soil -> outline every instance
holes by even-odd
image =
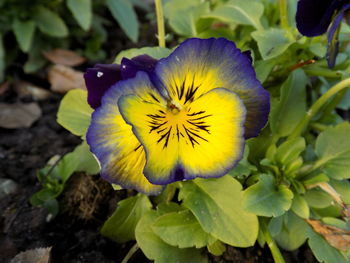
[[[134,243],[118,244],[100,235],[99,230],[104,222],[115,209],[118,201],[134,194],[134,191],[114,191],[109,184],[104,181],[98,176],[87,176],[83,174],[73,174],[64,192],[59,198],[60,212],[55,218],[51,219],[44,208],[31,206],[28,199],[41,188],[35,173],[54,155],[62,155],[73,150],[75,146],[80,143],[80,139],[70,133],[56,123],[56,114],[62,95],[54,94],[48,99],[38,103],[43,113],[41,118],[29,128],[15,129],[11,130],[0,128],[0,179],[10,179],[15,182],[17,187],[15,192],[0,198],[0,263],[10,262],[13,257],[20,252],[30,249],[45,247],[51,247],[51,263],[104,263],[121,262]],[[263,263],[274,262],[267,247],[261,248],[257,245],[251,248],[243,249],[227,247],[227,251],[219,258],[208,254],[209,262],[216,263],[255,263],[259,262]],[[137,45],[133,44],[126,40],[124,35],[114,28],[110,32],[115,32],[106,48],[110,57],[114,57],[120,50],[137,46],[154,45],[154,38],[155,28],[144,25],[142,32],[146,32]],[[303,262],[308,263],[317,262],[308,248],[304,246],[296,252],[283,252],[287,262]],[[0,96],[0,102],[12,103],[20,101],[31,102],[31,97],[21,97],[12,89],[10,89]],[[48,89],[49,85],[43,77],[24,76],[20,69],[16,68],[19,78],[23,78]],[[139,263],[150,262],[139,249],[128,262]]]

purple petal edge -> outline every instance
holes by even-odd
[[[92,68],[90,68],[85,72],[84,77],[88,93],[88,97],[87,99],[90,106],[95,109],[101,105],[101,98],[110,87],[121,79],[120,65],[114,64],[97,64]]]
[[[337,29],[338,29],[344,16],[346,11],[350,10],[350,3],[346,4],[348,5],[343,6],[343,7],[336,16],[333,21],[330,28],[329,28],[327,40],[328,40],[327,51],[326,57],[329,68],[333,68],[335,66],[336,60],[337,55],[339,50],[339,45]]]

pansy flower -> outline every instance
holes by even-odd
[[[296,17],[297,27],[300,33],[306,36],[311,37],[321,35],[328,31],[328,46],[327,55],[326,55],[329,67],[334,67],[339,47],[338,37],[340,25],[343,18],[346,17],[349,24],[350,3],[349,0],[299,0],[298,4]]]
[[[234,43],[223,38],[199,39],[192,38],[185,41],[166,58],[159,60],[153,70],[140,69],[134,78],[120,81],[110,87],[103,95],[100,106],[94,111],[87,135],[87,142],[101,164],[101,175],[110,182],[148,194],[157,194],[162,190],[163,186],[175,181],[192,179],[198,177],[208,178],[223,176],[242,158],[245,139],[257,136],[266,123],[269,111],[269,95],[257,79],[249,57],[238,49]],[[91,85],[87,77],[87,85]]]

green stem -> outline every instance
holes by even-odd
[[[127,263],[129,260],[133,255],[139,248],[138,244],[136,242],[135,244],[129,251],[122,261],[121,263]]]
[[[337,71],[331,71],[326,69],[313,67],[311,68],[305,68],[305,72],[307,75],[314,76],[321,76],[329,78],[340,78],[342,75],[342,73]]]
[[[306,114],[294,130],[289,137],[289,139],[295,138],[299,136],[303,133],[310,121],[318,112],[327,101],[333,96],[344,89],[348,88],[350,85],[350,78],[348,78],[338,83],[332,87],[325,93],[314,103]]]
[[[160,47],[165,47],[165,35],[164,18],[162,5],[162,1],[160,0],[155,0],[156,14],[157,18],[158,36],[158,42]]]
[[[273,239],[269,231],[266,223],[264,219],[260,220],[259,219],[262,233],[263,233],[264,237],[269,248],[273,257],[275,263],[285,263],[285,261],[277,245]]]
[[[287,0],[278,0],[279,2],[279,6],[280,20],[282,28],[289,28],[288,17],[288,11]]]

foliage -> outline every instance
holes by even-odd
[[[82,47],[77,51],[91,60],[100,60],[105,58],[105,54],[102,50],[102,46],[107,40],[107,27],[113,24],[113,17],[125,33],[133,42],[137,42],[139,35],[139,22],[133,4],[145,9],[148,5],[142,5],[141,1],[115,0],[98,1],[86,0],[35,0],[31,1],[27,0],[1,0],[0,5],[0,83],[4,80],[4,72],[6,68],[17,59],[21,52],[26,53],[28,58],[24,66],[25,73],[31,73],[35,72],[47,63],[42,55],[42,51],[48,51],[55,48],[69,48],[74,41],[75,45]],[[12,40],[13,35],[19,45],[9,45]],[[105,16],[110,13],[111,19]]]
[[[287,28],[281,26],[278,7],[274,1],[243,0],[189,1],[168,0],[164,2],[165,15],[173,38],[184,39],[188,37],[223,37],[233,40],[240,49],[251,51],[257,76],[271,95],[271,110],[269,123],[258,137],[248,140],[244,157],[236,167],[225,176],[217,179],[198,179],[168,185],[164,192],[154,199],[139,194],[119,202],[117,210],[106,222],[100,233],[118,242],[124,242],[134,239],[147,257],[156,262],[208,262],[201,250],[206,249],[215,256],[224,252],[224,244],[240,247],[252,246],[259,236],[259,244],[268,244],[277,262],[281,262],[275,242],[283,249],[294,250],[307,243],[320,262],[333,263],[349,261],[349,254],[331,245],[307,223],[307,218],[335,222],[336,217],[344,226],[345,221],[339,219],[348,217],[346,204],[349,200],[350,186],[348,181],[350,161],[349,141],[350,125],[335,109],[341,107],[348,110],[350,106],[348,101],[341,101],[347,95],[342,91],[331,97],[334,88],[344,89],[350,85],[350,49],[346,47],[346,37],[350,31],[349,25],[344,24],[340,32],[341,49],[335,69],[328,69],[325,56],[326,37],[308,39],[297,32],[294,25],[295,1],[289,1]],[[84,137],[89,120],[89,112],[83,91],[68,93],[63,100],[58,115],[60,124],[75,134]],[[145,54],[158,58],[167,56],[170,50],[156,47],[148,47],[120,52],[115,61],[120,62],[121,58]],[[78,168],[64,168],[69,170],[59,175],[61,182],[52,184],[61,187],[68,175]],[[65,156],[55,170],[62,169],[67,161]],[[78,108],[71,102],[72,96],[81,104]],[[50,176],[39,176],[39,181],[57,174],[52,171]],[[38,193],[35,200],[46,201]],[[128,32],[134,37],[133,29]],[[62,188],[54,192],[59,193]]]

